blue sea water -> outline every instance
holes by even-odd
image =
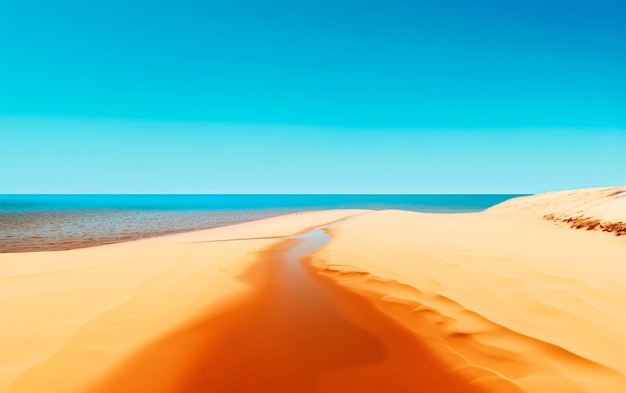
[[[293,212],[317,210],[351,208],[380,210],[395,209],[432,213],[477,212],[518,195],[490,194],[480,195],[248,195],[232,195],[0,195],[0,252],[13,252],[58,250],[112,243],[153,236],[234,224]]]
[[[520,195],[496,194],[439,195],[424,194],[418,195],[343,195],[301,195],[257,195],[245,194],[223,195],[74,195],[57,195],[0,195],[0,213],[73,210],[96,210],[193,211],[235,211],[258,210],[307,210],[349,208],[380,209],[398,209],[425,212],[465,212],[480,211],[503,201]]]

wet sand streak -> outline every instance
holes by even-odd
[[[302,263],[302,257],[320,247],[320,228],[313,239],[305,236],[285,240],[259,253],[259,263],[240,278],[255,289],[253,294],[241,301],[238,306],[196,322],[147,348],[126,364],[121,370],[100,386],[102,391],[133,392],[342,392],[477,392],[478,388],[454,374],[423,344],[410,332],[379,312],[367,301],[339,287],[330,280],[317,274]]]

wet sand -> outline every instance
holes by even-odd
[[[542,218],[547,215],[624,223],[626,187],[559,192],[515,199],[481,213],[440,215],[393,211],[331,211],[296,214],[222,228],[71,251],[0,254],[0,313],[10,324],[0,324],[0,391],[9,393],[222,392],[505,392],[559,393],[586,392],[619,393],[626,389],[626,276],[624,236],[598,230],[577,229]],[[333,240],[315,251],[328,238],[320,231],[309,232],[307,240],[294,235],[356,214],[354,218],[327,229]]]
[[[191,369],[199,348],[207,349],[214,332],[212,321],[220,322],[223,314],[246,312],[239,307],[256,290],[241,277],[258,262],[258,253],[279,243],[281,239],[314,227],[362,212],[357,210],[336,210],[294,214],[232,226],[144,240],[68,251],[0,254],[0,314],[8,323],[0,324],[0,391],[14,393],[48,392],[115,392],[119,390],[106,387],[111,378],[133,375],[133,384],[142,386],[141,391],[174,391]],[[164,352],[150,352],[151,347],[173,335],[179,339]],[[152,354],[144,365],[134,362],[145,350]],[[101,389],[99,382],[106,381]]]
[[[259,253],[258,262],[241,277],[254,291],[233,308],[218,316],[196,322],[152,345],[124,366],[122,371],[100,384],[99,392],[380,392],[482,392],[460,376],[455,374],[413,334],[380,312],[368,302],[319,275],[304,263],[303,258],[325,244],[330,237],[317,228],[304,235],[286,240]],[[166,384],[155,376],[167,371],[179,361],[176,348],[188,347],[190,340],[197,342],[192,351],[184,356],[188,366]]]

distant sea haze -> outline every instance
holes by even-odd
[[[0,253],[62,250],[114,243],[161,235],[230,225],[295,212],[332,209],[371,209],[375,210],[394,209],[434,213],[477,212],[519,195],[502,194],[466,195],[296,195],[261,195],[236,194],[232,195],[0,195]]]

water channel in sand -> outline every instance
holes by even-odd
[[[452,373],[411,333],[382,314],[368,301],[340,287],[332,281],[317,274],[306,263],[307,256],[325,245],[332,238],[323,230],[342,221],[319,227],[285,240],[259,253],[259,261],[242,279],[256,290],[235,308],[216,317],[208,318],[182,330],[154,345],[121,370],[117,377],[102,385],[105,391],[128,392],[183,392],[187,393],[216,392],[328,393],[335,392],[475,392],[479,390]],[[164,383],[162,376],[168,369],[168,364],[187,364],[173,384]],[[191,343],[194,351],[181,360],[180,348]],[[151,364],[156,358],[159,365],[153,369]],[[174,353],[171,360],[167,359],[168,353]]]

